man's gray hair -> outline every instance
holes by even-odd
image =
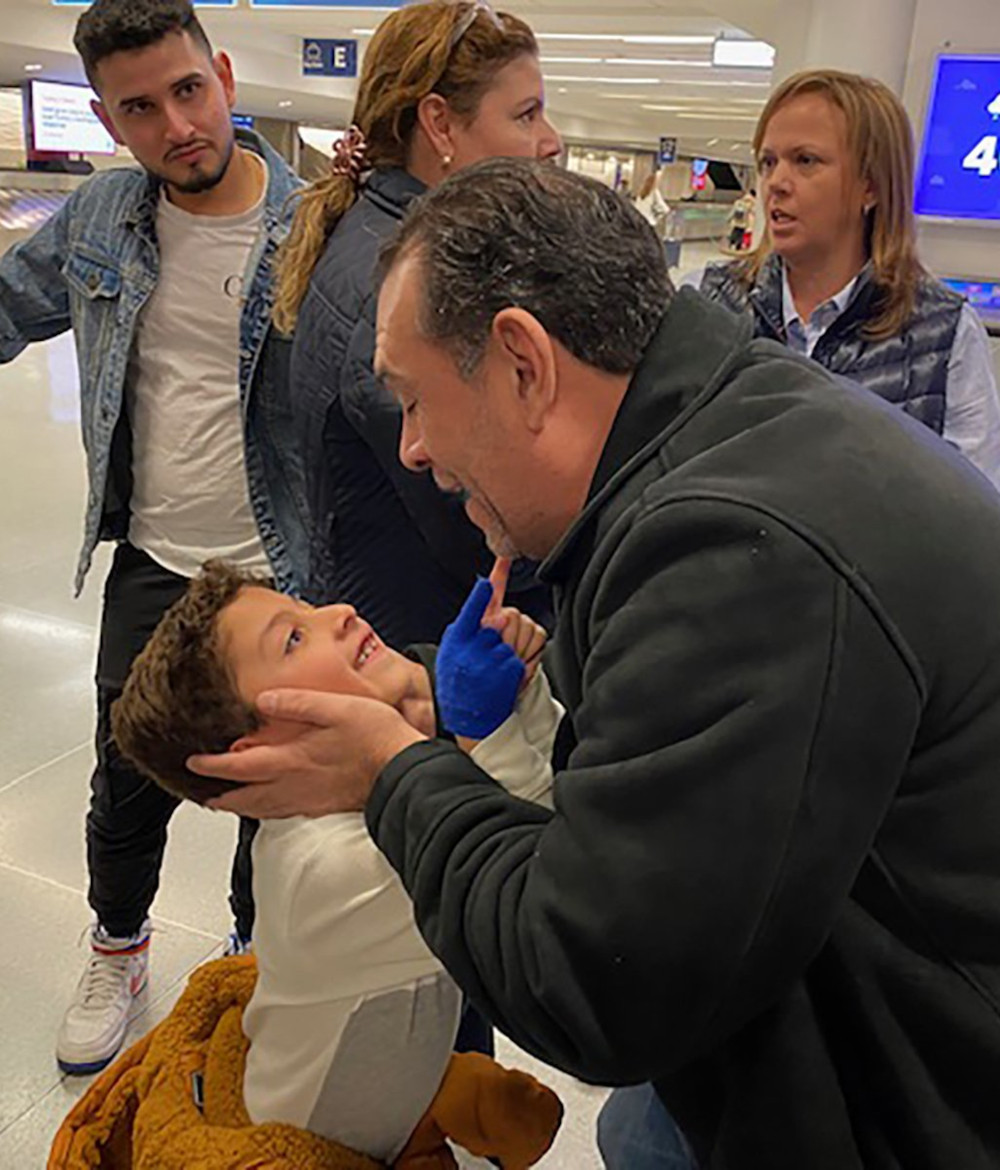
[[[465,378],[471,376],[481,361],[496,314],[508,306],[525,309],[578,360],[608,373],[627,374],[637,366],[674,293],[667,271],[663,247],[650,225],[630,204],[603,184],[543,162],[520,159],[493,159],[464,169],[417,202],[396,237],[382,251],[380,268],[383,275],[407,255],[418,256],[424,289],[420,325],[425,336],[445,344]]]

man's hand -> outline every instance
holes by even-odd
[[[260,694],[257,707],[267,718],[294,721],[303,724],[302,734],[284,743],[251,747],[219,755],[191,756],[187,765],[194,772],[247,785],[210,802],[210,807],[250,817],[275,819],[295,815],[320,816],[332,813],[363,810],[377,778],[385,766],[402,750],[425,739],[393,708],[372,699],[285,688]]]

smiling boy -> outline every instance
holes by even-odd
[[[286,1121],[388,1162],[398,1154],[437,1091],[452,1052],[461,1004],[460,992],[418,934],[411,904],[398,878],[371,841],[361,813],[264,821],[254,843],[255,944],[259,973],[257,987],[243,1019],[250,1044],[243,1088],[252,1121]],[[221,563],[210,563],[163,619],[137,660],[112,717],[116,739],[130,760],[174,795],[203,803],[231,786],[189,773],[185,762],[191,752],[289,743],[303,736],[303,724],[261,718],[255,704],[264,690],[292,687],[377,699],[394,707],[425,736],[436,734],[434,694],[425,664],[391,650],[350,605],[311,607]],[[478,763],[518,797],[547,802],[553,776],[548,762],[561,713],[536,662],[546,637],[541,627],[495,601],[485,619],[503,628],[503,638],[523,661],[533,663],[515,711],[483,741],[466,743]]]

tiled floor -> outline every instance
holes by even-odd
[[[76,371],[71,342],[67,337],[33,349],[0,371],[0,463],[4,475],[0,501],[0,934],[0,1169],[43,1167],[52,1132],[87,1082],[60,1079],[53,1057],[55,1032],[86,955],[81,938],[89,921],[82,830],[92,758],[93,670],[101,580],[108,559],[102,553],[82,598],[75,602],[70,592],[85,492],[76,403]],[[228,928],[225,896],[234,829],[228,818],[208,816],[193,808],[182,810],[176,822],[156,909],[154,976],[145,1012],[135,1025],[134,1037],[168,1012],[188,972],[215,951]]]

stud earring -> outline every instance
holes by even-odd
[[[442,165],[446,168],[450,167],[452,163],[453,159],[450,154],[442,155]]]

